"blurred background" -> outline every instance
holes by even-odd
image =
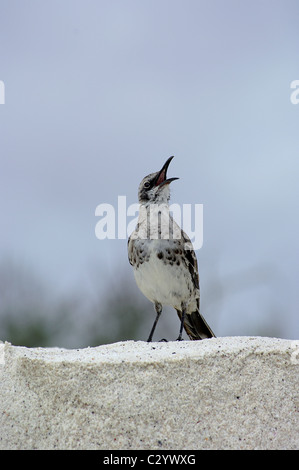
[[[172,203],[204,205],[203,247],[197,251],[201,284],[201,310],[217,336],[260,335],[297,339],[299,335],[299,255],[298,244],[299,222],[299,106],[291,103],[291,81],[299,79],[299,2],[293,0],[0,0],[0,79],[5,83],[5,104],[0,106],[0,338],[16,345],[78,348],[129,339],[146,340],[155,317],[153,306],[138,290],[127,257],[126,239],[100,240],[95,237],[95,208],[103,202],[117,206],[118,195],[126,195],[128,205],[137,203],[137,186],[146,174],[159,170],[169,155],[175,155],[168,174],[181,178],[172,184]],[[177,338],[180,323],[174,310],[165,308],[155,334],[156,338]]]

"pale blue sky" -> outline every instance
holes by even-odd
[[[172,186],[172,203],[204,204],[204,245],[198,253],[202,291],[202,307],[214,320],[217,335],[253,334],[252,324],[278,322],[283,337],[298,338],[299,272],[298,232],[299,192],[299,105],[290,104],[291,82],[299,78],[299,5],[297,0],[107,0],[0,0],[0,79],[5,83],[6,103],[0,106],[0,204],[1,216],[0,259],[9,256],[21,263],[27,263],[58,289],[69,289],[86,281],[91,266],[99,266],[103,273],[103,284],[118,268],[134,281],[127,257],[125,240],[100,241],[95,238],[95,207],[101,203],[116,204],[118,195],[127,195],[128,205],[136,202],[138,184],[146,174],[158,170],[170,155],[176,155],[169,168],[169,175],[181,177]]]

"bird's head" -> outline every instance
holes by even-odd
[[[160,171],[151,174],[145,177],[141,182],[139,186],[138,196],[140,204],[145,204],[149,203],[160,204],[168,202],[170,198],[170,194],[169,185],[174,180],[178,179],[177,177],[169,178],[167,180],[167,170],[171,160],[175,157],[171,156],[165,163]]]

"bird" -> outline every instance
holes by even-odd
[[[175,177],[167,178],[167,170],[174,156],[170,156],[167,160],[160,171],[150,174],[142,179],[138,189],[139,211],[137,224],[135,229],[128,238],[128,256],[129,262],[132,266],[136,283],[142,293],[154,304],[156,316],[147,341],[151,342],[159,319],[162,312],[163,306],[169,305],[175,309],[180,320],[179,336],[177,340],[182,341],[183,328],[191,340],[200,340],[215,337],[214,333],[200,312],[200,291],[197,259],[190,239],[175,221],[170,213],[169,205],[170,195],[170,183],[180,178]],[[160,341],[168,341],[164,339]]]

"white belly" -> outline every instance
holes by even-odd
[[[171,265],[157,258],[157,253],[154,248],[148,261],[144,261],[134,272],[136,282],[139,288],[146,297],[154,303],[158,302],[163,305],[169,305],[180,310],[182,302],[190,306],[192,310],[196,310],[196,298],[198,296],[194,289],[189,272],[180,262],[179,267],[175,262]]]

